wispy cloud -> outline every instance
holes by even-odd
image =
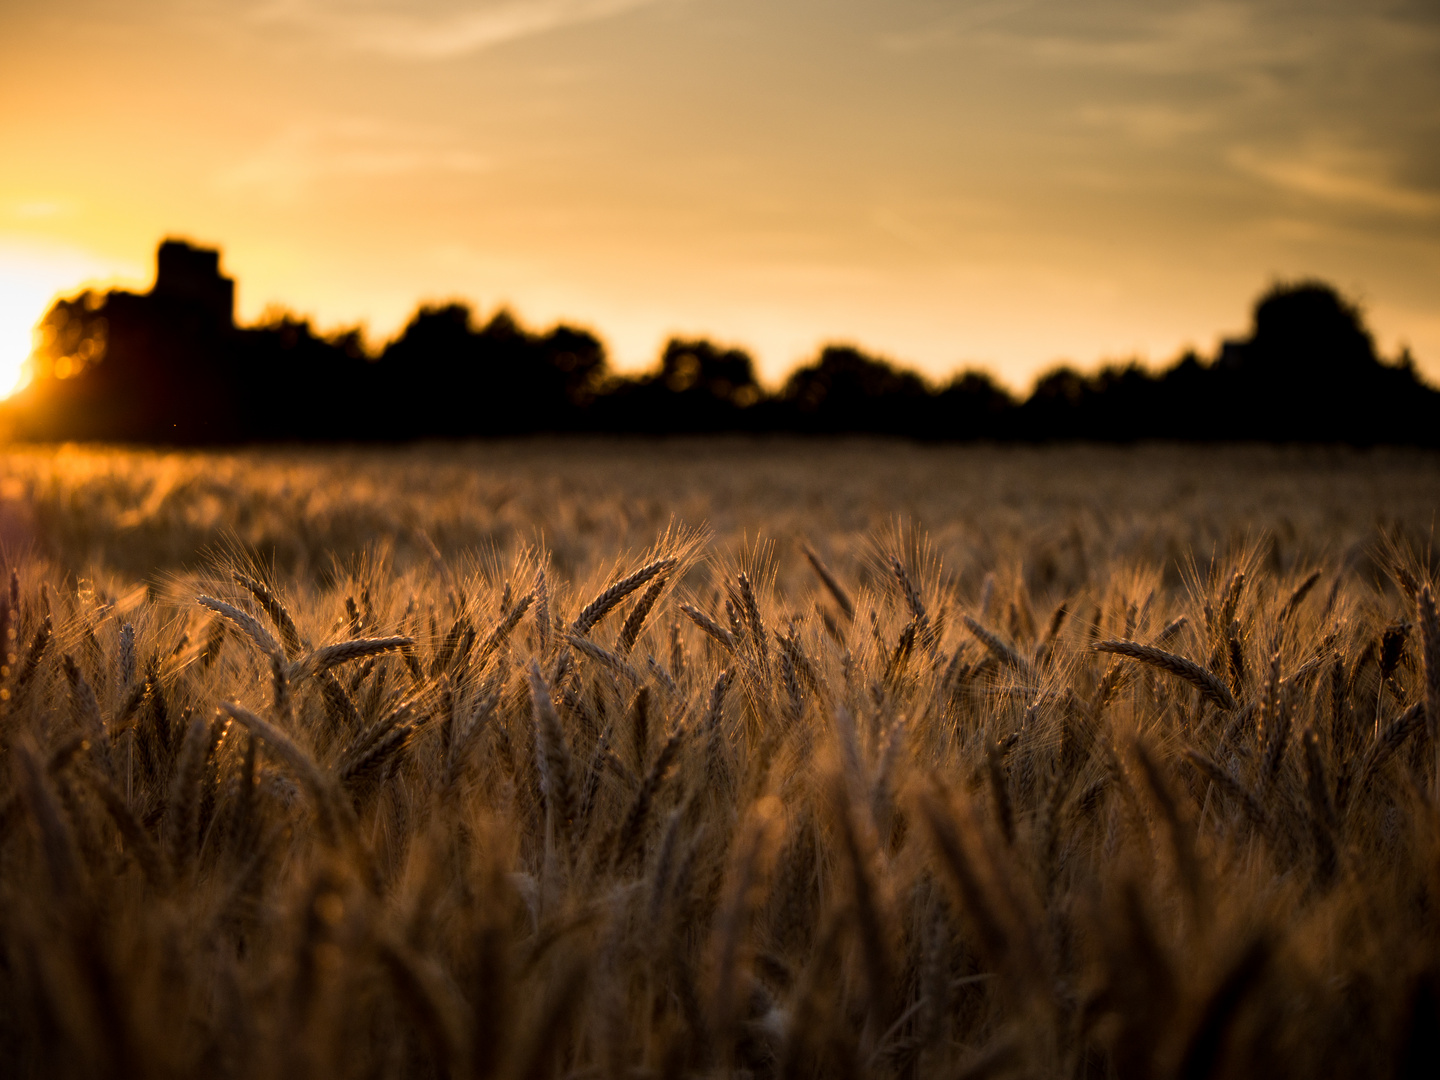
[[[1169,75],[1307,55],[1313,50],[1313,34],[1275,33],[1270,19],[1254,5],[1225,0],[1193,0],[1161,6],[1136,4],[1127,0],[1101,0],[1083,5],[1046,4],[1038,0],[977,0],[953,5],[946,14],[881,34],[880,45],[888,51],[906,53],[969,46],[1054,66],[1108,69],[1119,72]]]
[[[1129,5],[1117,5],[1094,19],[1073,25],[1062,33],[1049,21],[1033,30],[1006,31],[1005,36],[1015,47],[1039,61],[1056,64],[1101,68],[1147,75],[1173,75],[1224,69],[1231,71],[1261,63],[1300,59],[1311,54],[1315,46],[1307,36],[1275,34],[1259,19],[1253,5],[1221,2],[1201,2],[1142,12]]]
[[[309,192],[318,183],[346,178],[383,178],[423,173],[481,173],[494,166],[490,158],[454,144],[445,134],[407,128],[401,129],[365,117],[298,121],[285,127],[269,141],[218,174],[215,185],[223,192],[258,193],[278,202],[291,202]]]
[[[1329,203],[1410,217],[1430,217],[1440,214],[1440,192],[1411,187],[1396,181],[1389,175],[1384,163],[1373,156],[1335,147],[1320,146],[1298,154],[1267,154],[1248,147],[1238,147],[1231,150],[1228,158],[1235,168],[1284,191]]]
[[[1396,0],[1380,5],[1356,5],[1345,0],[1314,0],[1306,4],[1266,4],[1233,0],[1177,0],[1161,5],[1122,0],[1092,0],[1084,4],[1039,3],[1035,0],[978,0],[958,5],[943,18],[881,38],[886,47],[900,51],[963,45],[992,54],[1053,68],[1168,78],[1191,75],[1221,75],[1231,79],[1289,78],[1302,68],[1366,65],[1376,56],[1388,61],[1422,61],[1440,49],[1440,20],[1429,0]]]
[[[426,11],[408,3],[359,3],[348,0],[274,0],[255,9],[251,17],[260,24],[310,32],[350,50],[408,59],[438,59],[473,53],[514,40],[546,33],[563,27],[607,19],[661,0],[498,0],[464,3]]]

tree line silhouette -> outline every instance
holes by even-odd
[[[1440,445],[1440,393],[1421,381],[1407,352],[1391,362],[1381,358],[1356,306],[1318,280],[1276,285],[1257,302],[1252,332],[1207,360],[1192,352],[1158,373],[1131,362],[1087,374],[1062,366],[1040,377],[1028,398],[1018,399],[983,373],[967,370],[941,385],[849,345],[829,345],[772,392],[759,383],[749,354],[705,340],[671,339],[654,370],[630,377],[610,370],[602,343],[590,332],[561,324],[540,334],[526,329],[506,310],[481,323],[463,302],[421,307],[398,336],[372,355],[357,330],[322,336],[302,318],[282,314],[245,328],[233,322],[234,283],[219,272],[219,252],[168,239],[158,249],[156,282],[150,292],[88,292],[55,302],[42,322],[29,385],[4,405],[4,419],[13,437],[201,444],[283,440],[393,441],[563,432],[880,434],[930,440],[1245,440]]]

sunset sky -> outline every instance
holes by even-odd
[[[17,364],[49,299],[91,281],[147,286],[158,241],[169,234],[220,246],[246,322],[281,304],[330,329],[361,322],[379,344],[424,300],[466,297],[487,315],[503,302],[537,327],[562,318],[594,329],[622,369],[649,366],[669,334],[704,335],[751,349],[771,382],[827,341],[847,340],[940,377],[962,366],[984,366],[1018,389],[1051,364],[1137,357],[1159,363],[1246,330],[1252,300],[1274,280],[1318,275],[1361,301],[1387,355],[1408,342],[1426,375],[1440,383],[1440,4],[1425,2],[934,2],[930,0],[192,0],[5,0],[0,6],[0,367]]]

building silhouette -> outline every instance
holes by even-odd
[[[234,327],[235,282],[220,273],[218,250],[195,246],[184,240],[167,239],[158,247],[156,277],[149,295],[157,301],[190,305],[207,312],[219,325]]]

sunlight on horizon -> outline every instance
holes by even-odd
[[[48,307],[47,297],[8,267],[0,267],[0,398],[8,398],[23,388],[27,380],[25,366],[33,348],[37,326]]]
[[[36,344],[36,333],[40,322],[56,299],[77,294],[87,288],[105,288],[116,281],[118,267],[106,264],[85,251],[0,242],[0,399],[7,398],[22,390],[28,381],[27,362]]]
[[[848,341],[941,380],[972,365],[989,369],[1018,391],[1062,361],[1086,370],[1136,357],[1157,366],[1247,331],[1252,303],[1273,282],[1318,278],[1363,301],[1385,354],[1407,342],[1426,377],[1440,384],[1440,118],[1396,103],[1440,100],[1440,6],[1407,0],[1381,6],[1112,1],[1089,5],[913,0],[831,6],[756,0],[491,0],[315,0],[277,5],[190,5],[134,0],[123,19],[73,0],[13,0],[0,44],[0,242],[84,252],[139,268],[130,281],[149,281],[156,243],[172,234],[222,249],[245,324],[275,303],[331,328],[367,323],[373,343],[400,331],[420,302],[459,296],[487,314],[505,302],[531,327],[562,321],[594,328],[621,370],[649,369],[672,331],[743,345],[774,383],[829,341]],[[7,319],[10,369],[48,295]],[[43,281],[70,293],[111,266]],[[55,69],[67,72],[63,92],[37,93]]]

